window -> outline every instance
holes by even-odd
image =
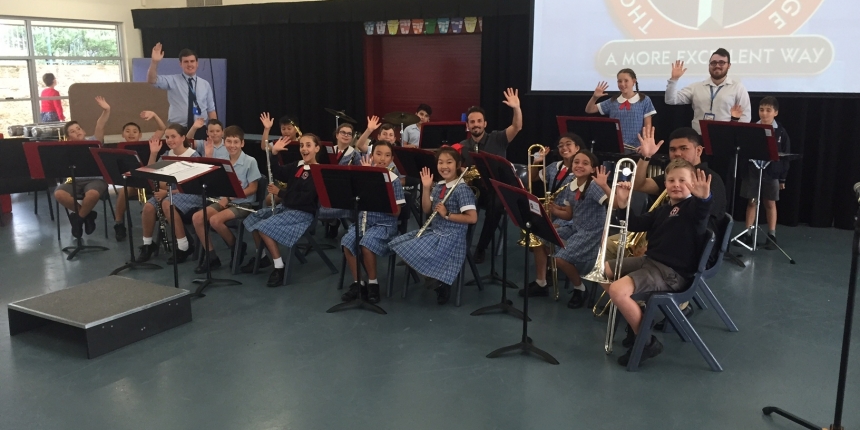
[[[40,114],[42,101],[60,100],[66,121],[70,118],[68,99],[68,89],[74,83],[97,82],[118,82],[123,80],[124,74],[118,24],[52,20],[20,19],[0,17],[0,133],[5,133],[8,125],[42,123]],[[43,81],[43,76],[48,73],[53,74],[56,80],[55,90],[59,92],[59,97],[43,96],[43,91],[48,87]]]

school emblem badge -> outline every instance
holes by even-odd
[[[309,176],[309,172],[305,171],[304,171],[301,176],[302,179],[304,180],[308,178]]]
[[[670,212],[669,216],[672,217],[677,216],[679,212],[679,207],[675,206]]]
[[[620,68],[632,67],[639,76],[668,76],[671,62],[682,60],[691,75],[707,75],[710,54],[719,47],[725,48],[731,53],[732,73],[744,76],[801,76],[818,74],[828,68],[834,57],[834,47],[826,37],[813,34],[795,34],[816,12],[824,0],[690,0],[681,2],[674,0],[605,0],[614,19],[630,39],[610,41],[603,46],[596,57],[597,68],[603,76],[614,76]]]

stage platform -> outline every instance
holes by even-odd
[[[191,312],[189,291],[118,276],[108,276],[70,288],[22,300],[8,304],[9,329],[12,336],[49,324],[61,324],[72,328],[73,336],[84,340],[89,358],[93,358],[191,321]]]

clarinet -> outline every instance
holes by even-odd
[[[161,243],[166,253],[171,253],[171,244],[168,238],[167,234],[168,228],[168,224],[162,207],[161,202],[156,200],[156,213],[159,227],[160,237]],[[155,198],[155,194],[160,190],[159,183],[156,181],[153,187],[154,195],[153,193],[153,198]]]
[[[466,168],[462,174],[458,178],[453,186],[449,189],[444,197],[440,202],[440,203],[444,204],[453,193],[457,186],[463,183],[463,177],[470,170]],[[430,225],[433,219],[438,213],[438,211],[434,211],[428,218],[425,223],[421,228],[416,235],[416,238],[420,237],[424,232]],[[427,190],[428,193],[431,190]]]
[[[269,143],[267,140],[266,145],[266,159],[267,163],[268,183],[273,184],[273,178],[271,164],[271,157]],[[272,193],[271,198],[271,206],[272,214],[274,214],[275,208],[275,197]]]

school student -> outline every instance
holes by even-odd
[[[617,83],[620,94],[615,98],[610,98],[600,103],[596,101],[607,95],[608,82],[599,82],[594,93],[588,102],[585,109],[587,113],[598,113],[620,121],[623,141],[625,148],[628,152],[634,152],[639,145],[638,134],[643,127],[651,128],[652,118],[656,111],[650,98],[639,92],[638,81],[635,73],[632,69],[626,68],[617,72]]]
[[[194,140],[197,129],[203,127],[205,120],[202,118],[197,118],[191,128],[186,134],[186,139],[192,140],[192,146],[197,152],[200,157],[224,159],[229,159],[230,155],[224,143],[224,132],[223,125],[218,119],[210,119],[206,125],[206,131],[207,139]]]

